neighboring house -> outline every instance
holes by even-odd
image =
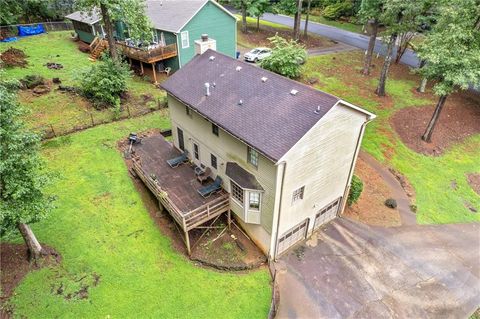
[[[129,58],[150,64],[154,64],[160,70],[169,66],[174,72],[190,61],[197,54],[208,48],[212,48],[234,58],[236,54],[236,17],[229,12],[215,1],[211,0],[148,0],[146,4],[146,14],[149,18],[154,28],[154,43],[141,49],[136,47],[129,37],[127,25],[121,21],[115,21],[115,35],[120,47]],[[101,17],[97,9],[92,12],[86,13],[78,11],[65,17],[72,20],[76,32],[80,40],[91,43],[95,37],[103,37],[105,33],[101,23]],[[208,35],[208,40],[200,47],[201,38],[204,34]]]
[[[203,54],[196,57],[162,84],[168,95],[168,102],[172,124],[173,142],[176,148],[186,150],[195,164],[209,166],[215,179],[218,174],[223,180],[223,187],[230,195],[230,209],[249,235],[265,253],[272,257],[276,257],[342,212],[366,125],[375,115],[331,95],[209,49]]]

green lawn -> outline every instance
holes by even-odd
[[[62,254],[63,260],[60,265],[31,273],[22,281],[11,300],[17,317],[44,318],[265,318],[268,312],[271,294],[270,277],[266,269],[241,274],[216,272],[195,266],[185,257],[174,250],[169,239],[154,224],[132,182],[120,153],[116,147],[118,140],[127,136],[129,132],[169,127],[169,120],[156,112],[146,116],[100,126],[75,134],[55,139],[45,143],[42,152],[47,161],[49,170],[59,175],[48,191],[58,196],[57,207],[48,219],[32,226],[40,241],[53,247]],[[89,284],[87,300],[76,297],[74,293]],[[101,278],[97,285],[93,284],[97,275]]]
[[[406,176],[413,186],[416,192],[416,203],[418,207],[417,220],[421,223],[450,223],[480,221],[480,214],[473,214],[464,205],[464,200],[470,201],[475,207],[480,208],[480,198],[468,184],[465,174],[479,171],[480,145],[480,134],[475,135],[460,145],[455,146],[439,157],[432,157],[421,155],[411,150],[404,145],[391,126],[390,118],[397,110],[407,107],[432,106],[437,101],[429,95],[419,97],[413,94],[412,89],[417,87],[419,80],[413,75],[396,76],[394,73],[387,83],[387,92],[390,96],[383,99],[379,98],[373,93],[377,83],[378,73],[382,63],[382,59],[375,59],[374,75],[369,78],[364,78],[360,74],[363,52],[347,52],[334,55],[319,56],[310,58],[306,66],[305,78],[314,77],[318,78],[317,88],[338,96],[347,101],[365,108],[375,113],[378,117],[368,125],[362,148],[379,160],[391,166]],[[458,183],[458,188],[453,190],[450,183],[454,180]]]
[[[29,75],[40,75],[47,79],[59,77],[64,85],[72,86],[77,83],[79,71],[89,68],[93,63],[88,59],[89,55],[78,50],[76,43],[70,39],[70,32],[55,32],[20,39],[19,41],[10,43],[0,43],[0,53],[12,46],[23,50],[27,55],[28,66],[24,68],[10,68],[5,70],[5,77],[19,79]],[[26,118],[27,123],[33,128],[37,128],[41,131],[46,127],[52,125],[56,131],[60,133],[79,127],[91,124],[91,116],[95,122],[108,122],[113,120],[116,114],[111,110],[96,111],[84,98],[52,90],[51,92],[41,96],[35,96],[27,91],[20,93],[20,102],[28,108],[31,112]],[[143,112],[148,109],[156,107],[158,100],[164,96],[163,91],[155,89],[153,85],[139,77],[135,76],[128,81],[128,87],[131,97],[125,105],[121,116],[127,116],[127,103],[132,114]],[[61,63],[65,68],[58,70],[52,70],[43,65],[48,62]],[[145,104],[141,95],[148,94],[152,96],[152,101]]]

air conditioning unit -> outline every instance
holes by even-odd
[[[209,49],[216,50],[216,40],[212,39],[209,38],[207,34],[203,34],[200,40],[195,40],[195,53],[198,54],[202,54]]]

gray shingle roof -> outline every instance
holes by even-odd
[[[101,20],[101,18],[99,10],[95,9],[90,12],[86,12],[78,11],[70,14],[66,16],[66,18],[72,20],[82,22],[91,25]]]
[[[165,90],[217,125],[262,153],[273,161],[277,161],[285,154],[340,100],[336,97],[247,63],[239,61],[215,51],[209,50],[203,54],[195,57],[181,69],[167,79],[162,85]],[[210,82],[210,96],[206,96],[205,82]],[[295,95],[291,94],[292,89],[299,92]],[[262,77],[267,77],[266,81],[262,82]],[[239,100],[243,102],[240,106]]]
[[[241,167],[237,163],[231,162],[227,162],[226,167],[226,175],[229,177],[241,187],[245,189],[264,190],[260,183],[257,180],[254,175],[250,173]]]
[[[176,33],[180,31],[184,25],[190,21],[195,15],[209,0],[146,0],[146,14],[152,23],[155,29],[159,29]],[[78,11],[66,16],[66,18],[90,24],[97,22],[101,19],[98,14],[96,9],[95,12],[91,14]]]

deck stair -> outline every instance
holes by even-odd
[[[108,47],[108,42],[104,39],[96,37],[95,38],[91,43],[90,46],[90,58],[88,58],[92,61],[96,61],[101,55]]]

